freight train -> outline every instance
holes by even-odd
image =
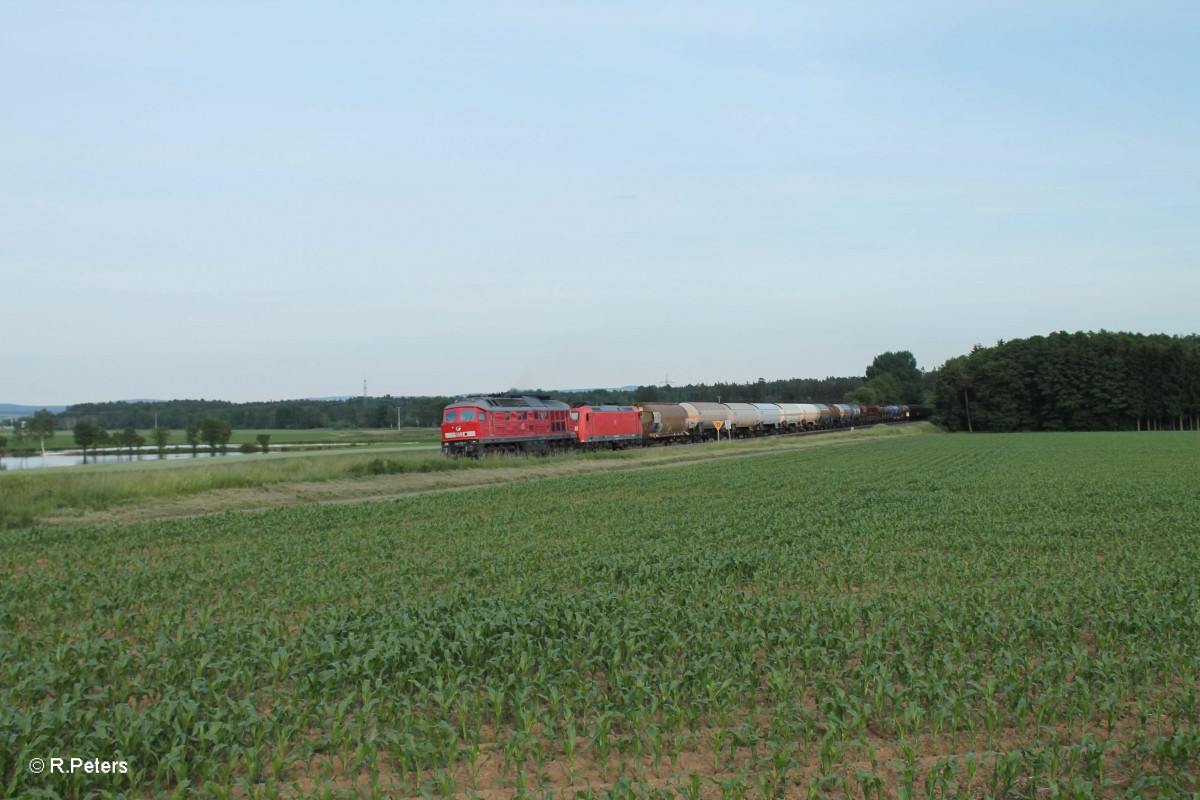
[[[546,396],[485,396],[464,399],[445,407],[441,424],[443,455],[476,457],[485,453],[546,453],[563,450],[617,449],[634,446],[698,442],[718,438],[741,438],[924,419],[931,413],[924,405],[864,406],[853,404],[743,403],[668,403],[648,402],[629,405],[569,405]]]

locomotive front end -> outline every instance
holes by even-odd
[[[485,428],[487,421],[487,411],[472,405],[462,403],[449,406],[444,409],[441,427],[442,437],[442,451],[444,455],[477,457],[482,451],[481,439],[485,434]]]

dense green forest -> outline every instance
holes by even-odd
[[[969,354],[948,360],[937,372],[933,401],[936,409],[936,421],[951,431],[1143,430],[1164,429],[1196,429],[1200,420],[1200,337],[1101,332],[1057,333],[997,343],[994,347],[977,347]]]

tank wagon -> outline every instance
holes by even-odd
[[[637,405],[642,425],[643,438],[651,442],[670,443],[691,438],[695,424],[685,408],[679,404],[655,403],[643,403]]]
[[[727,405],[719,403],[706,402],[680,403],[688,415],[689,421],[693,422],[692,430],[694,435],[702,439],[715,438],[719,430],[728,429],[731,413]]]
[[[763,420],[761,411],[753,404],[745,403],[729,403],[724,404],[729,410],[729,433],[733,436],[744,438],[762,433]]]
[[[780,404],[762,403],[753,403],[752,405],[757,409],[760,415],[760,428],[762,432],[769,434],[779,431],[783,423],[783,413]]]
[[[817,417],[817,428],[827,428],[835,426],[835,421],[831,407],[824,404],[813,404]]]
[[[779,403],[778,406],[780,410],[782,427],[789,432],[795,431],[814,430],[830,426],[831,422],[827,407],[813,404]]]
[[[545,396],[516,396],[487,396],[463,399],[444,408],[442,424],[442,450],[445,455],[475,457],[490,452],[546,453],[566,449],[621,448],[638,445],[696,442],[727,436],[740,438],[859,425],[927,419],[931,411],[924,405],[861,406],[856,404],[730,403],[695,402],[687,403],[639,403],[627,406],[579,404],[573,407]]]
[[[860,423],[862,408],[856,404],[834,404],[829,406],[833,425],[836,427],[851,427]]]

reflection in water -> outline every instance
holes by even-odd
[[[40,452],[25,456],[5,456],[0,459],[0,470],[19,470],[35,468],[76,466],[84,464],[83,456],[79,452],[70,453],[52,452],[42,456]],[[161,459],[156,448],[151,446],[135,449],[132,458],[125,449],[119,454],[114,450],[101,451],[99,455],[87,457],[87,465],[136,461],[152,461]],[[261,451],[246,453],[241,451],[239,446],[230,447],[225,453],[214,456],[209,448],[203,446],[194,457],[190,449],[172,445],[162,458],[169,459],[195,458],[200,459],[250,455],[261,455]],[[285,444],[270,444],[270,451],[274,452],[292,449],[305,450],[317,450],[347,447],[366,446],[360,443],[331,442],[319,444],[307,443]]]

